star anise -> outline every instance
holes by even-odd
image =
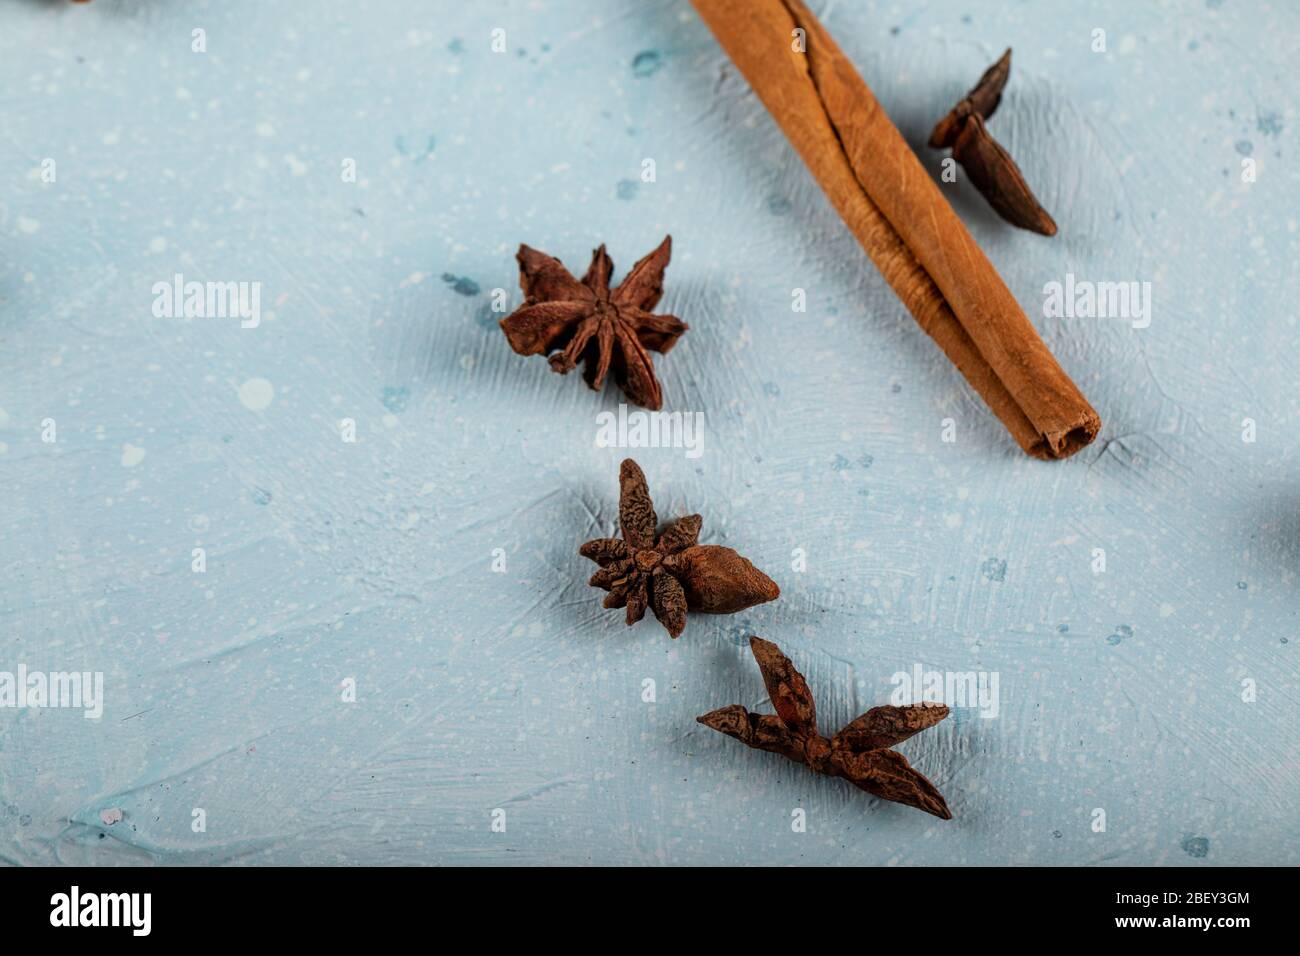
[[[614,268],[603,244],[593,252],[592,263],[580,283],[558,259],[522,244],[517,255],[525,303],[499,322],[512,348],[521,355],[548,355],[552,370],[565,375],[584,360],[584,376],[591,389],[601,389],[609,371],[630,401],[654,411],[662,407],[662,392],[647,349],[666,354],[689,326],[675,316],[651,313],[663,295],[663,274],[671,255],[671,235],[653,252],[641,259],[613,291],[608,285]]]
[[[946,820],[952,816],[941,794],[927,778],[911,767],[904,756],[888,748],[943,720],[949,713],[947,706],[932,704],[875,707],[848,724],[829,740],[817,732],[815,702],[801,674],[775,644],[753,636],[749,642],[777,715],[750,713],[742,704],[724,707],[697,718],[700,723],[735,738],[753,748],[778,753],[817,772],[843,778],[874,796],[918,808]]]
[[[642,470],[633,459],[621,463],[619,519],[623,538],[600,538],[583,543],[579,553],[601,566],[588,583],[609,592],[603,604],[607,608],[626,608],[626,622],[629,626],[642,619],[648,606],[674,639],[684,630],[687,612],[732,613],[779,597],[779,586],[734,550],[723,546],[697,544],[703,518],[696,513],[679,519],[657,534],[658,520]]]
[[[984,122],[991,118],[999,103],[1010,72],[1011,52],[1009,47],[1000,59],[986,70],[974,88],[935,126],[929,141],[931,148],[951,147],[953,157],[960,163],[972,182],[999,215],[1014,225],[1048,236],[1056,235],[1057,225],[1031,191],[1019,168],[1010,155],[988,132]]]

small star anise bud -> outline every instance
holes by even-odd
[[[1006,150],[994,140],[985,125],[1000,103],[1002,91],[1009,77],[1012,51],[1008,48],[1001,58],[985,71],[975,87],[935,126],[929,141],[931,148],[952,148],[952,155],[962,166],[973,184],[1002,218],[1016,226],[1048,236],[1056,235],[1058,226],[1034,196],[1017,165]]]
[[[499,322],[512,348],[521,355],[547,355],[552,369],[564,375],[584,361],[584,377],[592,390],[600,390],[609,372],[632,403],[654,410],[662,408],[662,392],[648,350],[666,354],[689,327],[675,316],[651,314],[663,294],[663,274],[671,255],[671,235],[653,252],[641,259],[614,290],[608,284],[614,268],[603,244],[594,251],[591,265],[580,282],[557,259],[523,244],[517,255],[525,303]]]
[[[590,585],[610,592],[603,604],[607,608],[626,608],[626,622],[629,626],[642,619],[648,606],[674,639],[685,627],[687,612],[732,613],[779,597],[779,586],[731,548],[697,543],[703,520],[699,514],[682,517],[657,534],[658,522],[644,474],[635,461],[626,458],[621,464],[619,516],[622,538],[598,538],[584,543],[578,553],[596,562],[601,568],[590,578]]]
[[[742,704],[724,707],[697,718],[697,722],[732,737],[753,748],[773,752],[808,766],[812,771],[841,778],[879,798],[908,805],[948,820],[952,816],[942,795],[927,778],[911,767],[904,756],[889,748],[942,721],[949,713],[947,706],[936,704],[876,707],[855,719],[828,740],[817,731],[815,702],[802,676],[776,644],[751,636],[751,649],[759,666],[776,716],[749,712]]]

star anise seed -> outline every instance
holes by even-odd
[[[557,259],[523,244],[517,253],[524,304],[499,322],[512,348],[520,355],[548,355],[552,370],[565,375],[583,361],[585,379],[591,388],[599,391],[610,373],[631,402],[653,410],[662,408],[662,393],[648,350],[666,354],[689,326],[675,316],[651,313],[663,295],[663,274],[671,255],[671,235],[654,251],[640,260],[612,292],[609,283],[614,268],[603,244],[593,252],[592,263],[580,282]]]
[[[588,583],[609,592],[603,603],[605,608],[626,608],[626,623],[631,626],[642,618],[648,607],[674,639],[684,630],[688,610],[709,613],[732,613],[779,597],[779,586],[738,553],[723,546],[697,544],[703,518],[697,514],[680,518],[657,534],[658,520],[643,472],[634,460],[628,458],[621,463],[619,520],[622,537],[593,539],[580,546],[579,553],[601,566]]]
[[[888,748],[938,723],[950,713],[946,706],[934,704],[875,707],[854,720],[828,740],[817,731],[815,702],[801,674],[775,644],[752,636],[751,647],[777,715],[759,715],[738,704],[724,707],[697,718],[698,722],[758,749],[778,753],[816,772],[845,779],[874,796],[920,809],[946,820],[952,816],[942,795],[927,778],[911,767],[904,756]]]

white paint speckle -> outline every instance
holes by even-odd
[[[240,385],[238,391],[240,401],[248,409],[254,411],[260,411],[268,408],[274,399],[275,389],[271,382],[263,378],[252,378]]]
[[[132,468],[138,465],[145,457],[146,453],[144,449],[129,443],[123,444],[123,450],[121,458],[121,466],[128,468]]]
[[[39,221],[26,217],[19,216],[16,221],[17,228],[21,233],[28,234],[33,234],[39,231],[40,227]]]

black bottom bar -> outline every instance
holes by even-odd
[[[622,870],[185,868],[0,870],[0,903],[7,945],[33,936],[116,937],[120,940],[202,941],[205,945],[283,938],[299,945],[318,941],[331,946],[418,934],[433,940],[480,928],[495,942],[513,930],[539,943],[576,934],[583,939],[679,938],[703,920],[726,934],[731,946],[752,933],[763,946],[787,934],[804,934],[811,956],[822,930],[841,920],[860,927],[862,940],[909,939],[921,945],[943,945],[945,938],[1015,941],[1118,939],[1188,941],[1192,936],[1232,946],[1260,928],[1277,932],[1288,925],[1281,912],[1294,882],[1294,869],[1200,869],[729,869]]]

